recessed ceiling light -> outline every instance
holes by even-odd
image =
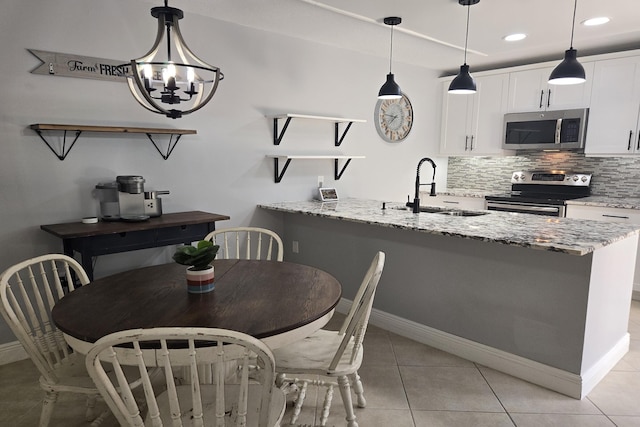
[[[597,17],[589,19],[588,19],[582,22],[583,25],[588,26],[595,26],[604,24],[609,22],[611,18],[605,17]]]
[[[511,34],[503,37],[504,40],[507,41],[517,41],[525,39],[527,36],[526,34],[522,33],[514,33],[516,34]]]

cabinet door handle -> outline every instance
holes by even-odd
[[[468,141],[469,137],[467,134],[465,137],[465,151],[469,150],[468,149]]]
[[[474,143],[474,135],[471,135],[470,146],[470,151],[472,151],[474,147],[473,145]],[[640,140],[639,143],[640,145]]]
[[[443,200],[443,203],[446,204],[458,204],[461,202],[455,201],[453,201]]]
[[[541,90],[541,92],[539,104],[539,108],[542,108],[543,104],[543,102],[544,90]]]
[[[602,214],[602,217],[616,218],[621,219],[629,219],[629,217],[628,216],[614,215],[606,214]]]
[[[628,150],[631,150],[631,144],[633,131],[631,129],[629,133],[628,146]]]
[[[550,107],[551,90],[551,89],[548,90],[547,103],[547,107]]]

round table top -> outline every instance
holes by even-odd
[[[73,291],[61,299],[52,310],[53,321],[62,332],[80,341],[93,343],[107,334],[128,329],[160,327],[214,327],[239,331],[261,339],[291,331],[312,323],[333,311],[341,296],[341,285],[332,275],[316,268],[294,263],[270,261],[232,260],[215,260],[215,290],[200,295],[187,293],[185,266],[174,263],[141,268],[98,279]]]

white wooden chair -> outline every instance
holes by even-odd
[[[354,299],[352,306],[339,331],[320,330],[308,337],[287,346],[274,350],[278,383],[283,389],[294,388],[298,394],[292,417],[291,424],[295,424],[304,401],[306,391],[308,384],[327,387],[321,416],[320,425],[325,426],[329,413],[334,387],[339,387],[346,413],[347,427],[358,427],[352,403],[351,386],[353,386],[359,407],[366,407],[363,387],[357,371],[362,363],[363,351],[362,343],[366,331],[376,289],[381,276],[385,260],[385,252],[378,252],[374,258]],[[336,378],[337,382],[323,379],[319,380],[299,379],[288,375],[302,375],[309,376],[318,375],[323,377]]]
[[[267,346],[259,340],[239,332],[221,329],[203,328],[154,328],[117,332],[104,337],[97,341],[87,355],[87,369],[122,426],[165,426],[169,427],[190,426],[251,426],[266,427],[279,426],[284,412],[286,401],[284,393],[275,386],[275,375],[273,355]],[[147,410],[145,418],[131,390],[126,386],[127,379],[121,368],[128,366],[137,366],[142,379]],[[160,367],[165,372],[162,381],[152,381],[146,373],[149,367]],[[117,382],[112,382],[106,374],[103,367],[106,362],[112,365],[116,372]],[[249,358],[256,360],[261,369],[253,373],[254,380],[249,380]],[[177,386],[175,378],[185,371],[189,373],[188,384]],[[229,362],[238,362],[238,375],[228,375]],[[213,367],[205,370],[201,366]],[[119,386],[122,392],[115,390]]]
[[[241,259],[270,260],[283,261],[283,243],[278,234],[268,229],[256,227],[234,227],[225,229],[215,230],[207,235],[203,240],[210,240],[220,246],[218,254],[218,258],[223,259]]]
[[[67,294],[75,289],[73,274],[81,286],[87,284],[89,280],[82,266],[72,258],[59,254],[50,254],[33,258],[17,264],[4,271],[0,277],[0,312],[40,372],[40,386],[45,392],[39,426],[44,427],[49,424],[59,392],[67,392],[87,395],[87,421],[95,420],[94,424],[99,425],[106,412],[96,419],[94,415],[94,408],[99,392],[86,371],[84,357],[72,351],[65,341],[62,334],[51,321],[51,311],[55,303]]]

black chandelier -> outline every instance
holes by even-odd
[[[151,15],[158,20],[157,36],[153,46],[143,57],[131,60],[127,76],[128,85],[135,98],[142,106],[150,111],[175,119],[198,110],[208,103],[212,98],[224,76],[219,68],[208,64],[197,57],[189,48],[183,40],[178,21],[183,18],[183,11],[168,6],[168,0],[164,0],[164,6],[151,8]]]

